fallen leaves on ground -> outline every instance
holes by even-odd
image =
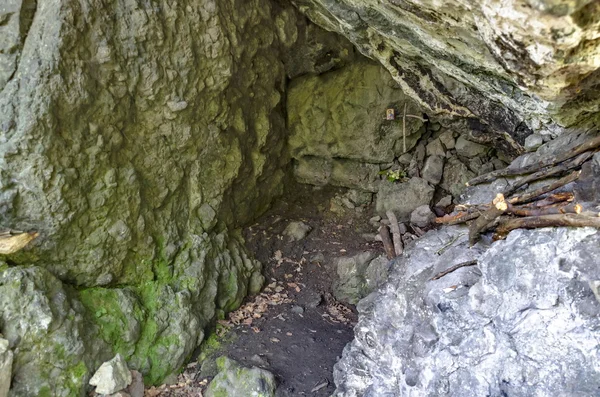
[[[233,312],[229,313],[227,320],[220,320],[219,324],[225,327],[229,328],[235,325],[239,325],[252,326],[254,321],[263,317],[270,306],[275,306],[293,302],[284,291],[283,283],[278,281],[273,281],[258,295],[250,302],[245,304]],[[256,326],[251,329],[256,333],[261,332]]]
[[[332,301],[328,303],[326,308],[327,312],[322,314],[322,317],[334,323],[351,324],[352,311],[348,308],[342,304],[336,301]]]

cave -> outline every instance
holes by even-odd
[[[1,0],[0,21],[0,397],[109,395],[122,397],[203,395],[210,396],[597,396],[600,392],[599,344],[600,284],[600,155],[598,86],[600,13],[599,1],[541,0],[490,1],[370,0]]]

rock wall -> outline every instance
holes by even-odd
[[[291,6],[262,0],[190,1],[10,0],[0,6],[0,226],[20,230],[38,230],[41,236],[25,250],[6,258],[0,270],[0,329],[15,354],[12,395],[83,395],[90,371],[119,351],[132,367],[143,372],[148,383],[158,382],[181,366],[203,339],[204,329],[215,317],[236,307],[247,294],[261,287],[260,264],[247,256],[236,227],[263,212],[281,189],[288,158],[285,151],[285,91],[287,78],[305,73],[326,71],[352,57],[352,46],[306,23]]]
[[[597,1],[513,0],[446,1],[420,0],[397,0],[385,2],[374,0],[293,0],[299,9],[319,25],[348,37],[362,53],[384,65],[401,85],[404,92],[433,113],[461,117],[457,121],[469,130],[471,135],[483,142],[493,142],[508,153],[517,154],[521,152],[525,137],[533,131],[552,136],[560,133],[564,127],[593,125],[598,111],[597,71],[600,64],[598,37],[600,28],[599,5]]]
[[[506,240],[493,242],[487,237],[473,247],[468,244],[468,227],[461,225],[432,230],[392,262],[388,283],[358,303],[359,318],[353,343],[347,345],[334,370],[337,397],[380,396],[541,396],[595,396],[600,388],[600,368],[597,364],[600,351],[598,340],[600,305],[598,261],[600,234],[595,228],[550,228],[512,231]],[[542,156],[548,156],[579,145],[591,137],[584,135],[564,135],[559,138],[515,160],[510,167],[537,163]],[[564,188],[574,191],[583,206],[597,212],[597,202],[586,203],[593,191],[593,180],[598,180],[598,157],[586,169],[587,176]],[[472,204],[487,203],[508,185],[507,179],[501,178],[492,183],[470,187],[462,196],[462,202]],[[456,264],[477,259],[477,266],[463,267],[436,280],[432,277]]]

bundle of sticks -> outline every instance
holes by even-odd
[[[520,228],[532,228],[568,226],[577,227],[600,227],[600,214],[592,212],[584,212],[582,205],[576,203],[574,193],[567,191],[555,192],[559,189],[578,179],[581,173],[580,169],[600,148],[600,135],[572,149],[558,155],[549,157],[529,166],[501,169],[479,176],[469,181],[467,186],[493,181],[498,178],[508,176],[520,176],[503,192],[498,194],[489,204],[477,205],[457,205],[453,211],[457,213],[437,218],[435,223],[452,225],[471,222],[469,228],[469,241],[472,246],[478,241],[482,233],[494,230],[494,240],[503,239],[510,231]],[[523,194],[516,193],[533,182],[551,177],[559,177],[559,179]]]

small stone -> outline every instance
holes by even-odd
[[[373,199],[373,194],[370,192],[365,192],[353,189],[351,189],[344,195],[356,206],[367,205],[371,203]]]
[[[361,234],[361,236],[365,241],[372,242],[376,241],[378,234],[372,233],[365,233]]]
[[[110,395],[110,397],[133,397],[130,394],[124,391],[120,391]]]
[[[435,139],[427,145],[427,156],[433,156],[435,155],[440,156],[444,156],[445,154],[445,150],[440,139]]]
[[[118,353],[113,359],[102,364],[100,367],[92,377],[88,383],[92,386],[96,386],[96,393],[101,394],[111,394],[124,389],[132,382],[132,375],[128,368],[125,359]]]
[[[305,310],[304,309],[304,308],[298,305],[293,305],[290,310],[291,310],[292,313],[299,314],[303,314]]]
[[[289,224],[284,231],[283,234],[288,237],[292,241],[299,241],[306,237],[306,236],[312,229],[312,227],[302,222],[298,221],[294,221]]]
[[[369,224],[374,227],[379,227],[379,224],[382,218],[380,217],[382,216],[374,216],[369,219]]]
[[[450,206],[452,203],[453,197],[450,195],[446,195],[448,196],[445,196],[436,203],[436,206],[444,208]]]
[[[313,263],[323,263],[325,262],[325,258],[323,254],[324,253],[318,252],[320,253],[317,253],[310,258],[310,262]]]
[[[422,178],[434,185],[439,184],[442,178],[443,174],[445,159],[443,156],[433,155],[429,156],[425,162],[422,172]]]
[[[400,234],[404,234],[407,233],[408,229],[405,223],[399,223],[398,226]]]
[[[135,370],[130,370],[131,374],[132,380],[131,384],[127,387],[126,392],[132,397],[144,397],[144,384],[143,377],[141,373]]]
[[[452,131],[444,131],[439,137],[439,139],[442,144],[445,148],[446,150],[450,150],[455,148],[455,139],[454,139]]]
[[[456,151],[459,156],[470,158],[486,154],[488,150],[488,147],[468,140],[462,135],[461,135],[456,142]]]
[[[412,154],[410,153],[405,153],[398,157],[398,162],[401,166],[408,167],[412,159]]]
[[[250,361],[254,364],[261,367],[267,367],[269,366],[269,362],[264,358],[257,354],[254,354],[251,358],[250,356]]]
[[[534,151],[538,149],[544,142],[543,143],[543,138],[541,135],[537,134],[533,134],[528,136],[525,140],[524,144],[524,148],[528,151]]]
[[[7,339],[0,338],[0,397],[7,397],[10,388],[12,372],[13,352],[9,348],[9,343]]]
[[[415,209],[411,214],[410,219],[411,223],[421,228],[427,227],[432,224],[435,219],[435,214],[433,213],[428,205],[424,205]]]
[[[309,292],[304,301],[306,306],[306,307],[314,309],[320,305],[323,299],[323,298],[322,294],[315,292]]]

